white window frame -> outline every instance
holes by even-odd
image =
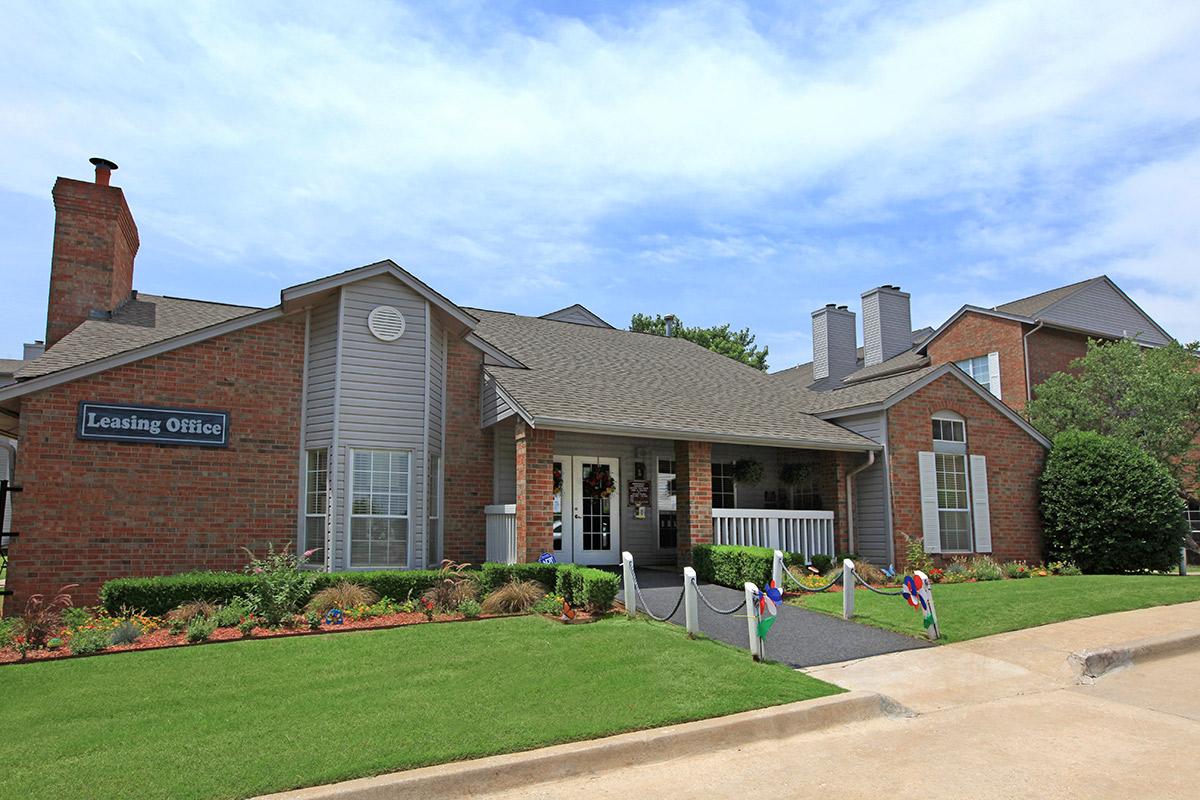
[[[345,498],[346,518],[344,538],[345,542],[345,559],[348,569],[354,571],[367,571],[385,569],[410,569],[413,563],[414,545],[413,513],[414,501],[413,489],[414,481],[414,453],[412,449],[396,448],[358,448],[352,447],[348,449],[346,467],[346,481],[347,489]],[[396,453],[402,454],[407,458],[406,507],[407,515],[357,514],[353,512],[354,488],[354,461],[356,453],[377,453],[375,452]],[[406,559],[404,565],[354,565],[353,560],[352,533],[352,523],[355,518],[374,519],[402,519],[407,522],[406,533]]]
[[[931,427],[933,438],[935,490],[938,496],[938,508],[939,553],[974,553],[974,531],[970,461],[968,450],[968,435],[966,421],[962,416],[953,412],[945,411],[933,414],[931,418]],[[963,492],[965,500],[965,507],[942,507],[943,491],[959,491],[942,489],[940,477],[947,472],[940,468],[940,457],[952,457],[960,459],[964,484]],[[941,515],[942,511],[965,513],[967,532],[966,549],[947,548],[941,526]],[[961,430],[962,440],[938,438],[933,421],[951,425],[952,429]]]
[[[436,502],[430,503],[430,498],[425,498],[429,509],[426,525],[426,545],[424,553],[427,568],[435,568],[440,566],[443,553],[444,533],[442,527],[443,521],[444,495],[443,475],[444,471],[443,458],[440,453],[434,453],[429,456],[430,474],[429,489],[436,493],[435,498]],[[430,536],[430,521],[436,521],[436,535]],[[431,561],[430,556],[432,552],[436,560]]]
[[[991,352],[985,354],[955,361],[955,365],[988,391],[998,398],[1001,398],[1001,393],[999,367],[999,352]]]
[[[320,519],[323,530],[324,544],[317,561],[310,562],[306,566],[323,569],[327,561],[330,544],[329,507],[330,455],[328,446],[305,449],[305,464],[303,480],[304,492],[304,516],[302,529],[303,541],[299,552],[302,554],[311,548],[308,533],[310,519]],[[317,494],[309,490],[310,476],[324,472],[324,490],[318,493],[323,497],[324,511],[318,514],[310,511],[310,500]],[[323,469],[313,469],[312,458],[322,453],[325,461]]]
[[[714,485],[712,488],[712,508],[737,508],[737,484],[732,473],[734,466],[733,462],[712,462],[710,468],[711,472],[710,481],[710,485],[716,477],[715,468],[719,466],[722,468],[720,478],[722,480],[728,480],[732,488],[730,492],[720,492],[721,496],[732,495],[732,505],[724,506],[718,506],[715,501],[718,494]],[[730,474],[726,475],[723,470],[727,467],[730,469]]]

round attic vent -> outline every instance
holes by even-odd
[[[398,339],[404,334],[406,325],[404,317],[399,310],[391,306],[378,306],[369,313],[367,322],[369,331],[377,338],[383,341],[394,341]]]

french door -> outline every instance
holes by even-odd
[[[554,460],[555,470],[561,477],[560,491],[554,498],[554,546],[556,559],[562,562],[596,565],[620,563],[620,492],[619,459],[613,458],[555,456]]]

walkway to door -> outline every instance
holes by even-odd
[[[766,641],[766,658],[796,667],[807,667],[932,646],[930,642],[785,604],[779,609],[779,618]],[[653,612],[661,616],[672,608],[682,589],[682,570],[637,569],[637,581],[645,601]],[[728,616],[718,615],[701,602],[699,606],[699,626],[702,634],[748,650],[747,627],[744,610]],[[724,609],[733,608],[744,599],[744,592],[701,581],[700,588],[705,597],[716,607]],[[669,622],[684,626],[684,611],[681,605]]]

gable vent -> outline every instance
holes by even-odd
[[[404,317],[398,309],[392,306],[378,306],[369,313],[367,321],[368,328],[375,337],[383,341],[394,341],[398,339],[404,334],[406,325]]]

